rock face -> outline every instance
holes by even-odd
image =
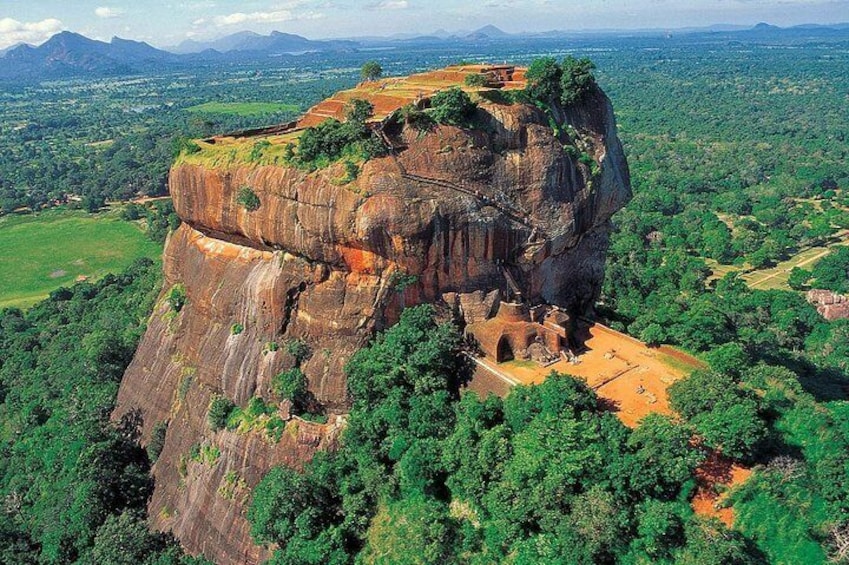
[[[157,423],[169,422],[162,452],[154,467],[157,487],[149,508],[155,527],[172,530],[190,552],[202,552],[219,564],[259,562],[264,553],[250,542],[245,514],[248,492],[274,464],[301,465],[319,449],[332,445],[339,426],[291,421],[277,443],[261,430],[211,432],[205,416],[211,399],[221,393],[243,407],[254,395],[273,400],[269,382],[275,374],[296,364],[292,343],[307,344],[311,353],[301,364],[311,391],[335,419],[348,405],[343,363],[378,330],[394,322],[405,305],[444,301],[471,320],[486,316],[494,291],[513,292],[507,279],[514,278],[527,302],[553,304],[580,314],[592,308],[602,281],[611,215],[631,198],[628,171],[608,99],[597,89],[581,105],[564,110],[563,132],[556,136],[545,114],[532,106],[485,103],[478,110],[476,130],[440,126],[424,133],[402,124],[388,125],[384,132],[397,151],[365,163],[356,181],[340,183],[341,165],[310,173],[284,167],[237,164],[213,168],[178,163],[170,174],[171,194],[183,224],[170,238],[165,248],[165,285],[161,300],[120,389],[116,416],[138,408],[144,417],[144,437],[148,442]],[[165,300],[174,285],[184,286],[188,300],[178,313]],[[259,198],[260,208],[250,212],[237,202],[241,188],[250,187]],[[198,457],[196,445],[214,447],[218,457]]]

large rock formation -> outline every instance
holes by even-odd
[[[147,442],[158,423],[169,422],[162,453],[155,465],[156,489],[149,509],[156,528],[171,529],[191,552],[202,552],[219,563],[257,563],[264,554],[249,542],[244,503],[250,488],[275,464],[301,465],[317,450],[333,442],[336,417],[348,404],[343,364],[376,331],[394,322],[405,304],[444,301],[461,316],[494,290],[510,291],[506,278],[515,278],[527,302],[547,302],[577,313],[591,309],[601,285],[611,217],[630,197],[629,178],[610,103],[597,89],[580,104],[564,110],[560,134],[553,131],[545,114],[531,105],[480,103],[475,130],[442,125],[423,133],[401,123],[385,126],[386,139],[397,149],[389,155],[366,162],[355,182],[341,182],[341,164],[311,173],[281,166],[176,164],[171,173],[170,189],[183,224],[168,240],[165,253],[165,285],[162,298],[121,387],[116,414],[140,408]],[[205,417],[211,398],[222,393],[242,407],[255,395],[271,399],[270,378],[296,363],[292,343],[307,343],[312,354],[301,363],[312,393],[331,413],[331,425],[321,426],[292,420],[277,443],[261,430],[211,432]],[[250,187],[260,200],[259,208],[251,212],[237,202],[241,188]],[[187,301],[177,313],[166,298],[176,284],[186,289]],[[197,445],[219,449],[217,457],[198,455]]]

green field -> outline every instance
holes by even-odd
[[[4,250],[0,258],[0,308],[9,307],[26,308],[44,298],[56,288],[73,284],[79,277],[95,280],[109,273],[118,273],[138,257],[160,258],[162,246],[149,240],[138,224],[120,220],[115,212],[93,215],[82,212],[57,210],[28,216],[8,216],[0,218],[0,249]]]
[[[204,113],[243,116],[252,116],[275,113],[286,112],[296,113],[300,111],[300,107],[294,104],[278,103],[251,102],[237,103],[209,102],[202,104],[193,106],[186,109],[188,111],[194,113]]]
[[[849,245],[849,233],[846,229],[834,236],[832,241],[826,244],[807,248],[795,254],[786,260],[779,263],[773,267],[757,270],[750,270],[746,266],[730,265],[722,265],[711,259],[704,260],[713,273],[707,280],[712,281],[721,278],[730,272],[740,272],[743,280],[747,283],[749,287],[761,290],[791,290],[787,283],[791,270],[795,267],[804,268],[810,270],[816,262],[826,256],[833,246]]]

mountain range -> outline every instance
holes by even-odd
[[[271,55],[278,54],[286,54],[333,50],[348,50],[358,47],[358,43],[354,41],[334,40],[311,40],[298,35],[283,33],[274,31],[268,36],[249,31],[244,31],[207,42],[200,42],[193,40],[187,40],[168,51],[179,54],[192,54],[212,50],[222,53],[226,53],[234,51],[256,51]]]
[[[206,42],[188,40],[168,50],[159,49],[143,42],[114,38],[109,42],[94,40],[70,31],[58,33],[39,46],[20,44],[0,50],[0,80],[33,80],[91,74],[118,74],[139,72],[169,64],[190,64],[197,61],[240,61],[284,55],[292,55],[315,52],[352,51],[378,46],[410,47],[415,44],[428,45],[436,44],[496,42],[525,38],[568,39],[597,36],[669,35],[667,30],[643,30],[627,32],[610,30],[586,32],[553,31],[540,33],[509,34],[491,24],[470,32],[449,32],[440,30],[428,35],[401,35],[379,38],[373,37],[342,40],[313,40],[297,35],[274,31],[267,35],[244,31]],[[800,40],[828,39],[849,40],[849,23],[829,25],[805,25],[783,28],[762,23],[753,27],[740,29],[735,26],[719,25],[697,29],[675,30],[673,34],[700,35],[710,40],[767,40],[775,36]]]

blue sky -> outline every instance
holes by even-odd
[[[413,32],[427,33],[441,28],[449,30],[470,29],[491,23],[509,32],[550,30],[669,28],[726,23],[754,24],[763,21],[783,26],[804,23],[831,23],[849,21],[849,0],[476,0],[472,1],[444,0],[122,0],[0,0],[0,48],[22,41],[39,43],[54,33],[66,29],[101,39],[117,36],[147,41],[158,46],[174,45],[187,38],[208,39],[247,29],[263,33],[275,30],[303,35],[312,38],[345,37]]]

